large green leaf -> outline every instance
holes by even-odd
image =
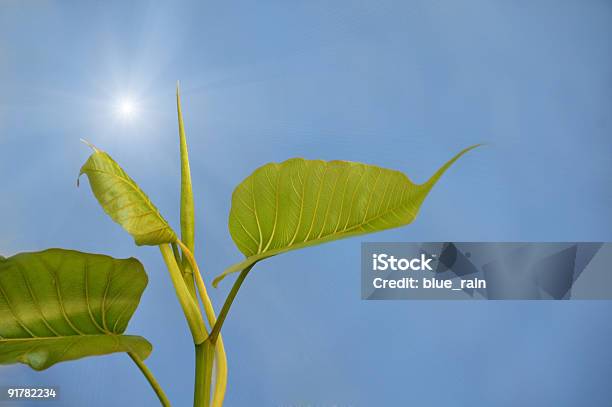
[[[106,256],[59,249],[51,249],[42,252],[22,253],[6,259],[0,259],[0,364],[24,363],[37,370],[43,370],[59,362],[90,356],[121,352],[131,352],[144,360],[151,353],[151,345],[143,337],[122,335],[140,300],[141,295],[147,284],[147,277],[140,262],[133,258],[120,260]]]
[[[414,184],[401,172],[355,162],[310,160],[295,158],[279,163],[269,163],[256,170],[237,187],[233,194],[229,222],[230,233],[238,248],[247,257],[244,261],[229,268],[213,281],[215,286],[228,274],[242,270],[265,258],[289,251],[347,237],[375,232],[409,224],[414,220],[422,203],[433,186],[451,164],[476,145],[462,151],[443,166],[425,184]]]
[[[88,159],[81,169],[80,175],[86,174],[89,180],[92,191],[105,212],[116,222],[120,224],[134,238],[136,245],[157,245],[176,242],[178,237],[147,196],[140,188],[107,153],[95,149],[94,153]]]

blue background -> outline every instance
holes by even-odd
[[[612,327],[610,302],[366,302],[360,300],[360,241],[612,241],[612,170],[609,163],[612,150],[612,3],[608,1],[433,1],[185,2],[76,2],[4,0],[0,6],[0,251],[6,256],[21,251],[63,247],[142,259],[151,281],[128,331],[146,336],[156,347],[148,362],[176,406],[191,405],[193,364],[190,337],[157,249],[134,247],[130,237],[104,215],[86,184],[76,189],[76,174],[90,152],[79,140],[82,136],[110,153],[136,179],[174,226],[178,228],[179,167],[174,92],[175,80],[181,80],[198,213],[197,254],[208,280],[241,258],[226,229],[232,188],[260,164],[294,156],[361,161],[401,170],[420,182],[459,149],[481,141],[489,144],[465,156],[432,191],[415,223],[407,227],[294,252],[262,262],[246,280],[224,328],[230,370],[227,406],[609,406],[612,399]],[[37,374],[22,366],[0,367],[0,384],[41,384],[61,386],[63,406],[155,405],[155,395],[125,354],[64,363]],[[126,94],[138,101],[138,115],[132,120],[118,119],[113,104]],[[218,307],[229,289],[230,280],[211,292]]]

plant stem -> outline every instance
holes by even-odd
[[[175,259],[172,251],[169,245],[163,244],[159,246],[161,253],[169,272],[178,298],[186,318],[193,337],[194,343],[197,344],[203,343],[207,336],[206,329],[199,306],[195,300],[191,295],[184,280],[178,265]]]
[[[221,407],[223,403],[225,395],[227,383],[227,359],[223,342],[221,335],[219,334],[218,340],[210,341],[214,346],[216,361],[215,389],[212,403],[213,407]],[[186,245],[179,240],[177,244],[182,247],[183,255],[187,259],[191,267],[194,272],[196,284],[202,300],[207,318],[211,327],[215,326],[217,321],[212,303],[209,296],[197,263],[192,253]],[[196,356],[196,365],[199,363]]]
[[[128,352],[128,354],[143,374],[155,392],[162,406],[167,407],[171,407],[171,404],[169,400],[161,387],[150,370],[138,356],[131,352]]]
[[[249,272],[253,267],[257,263],[255,263],[248,266],[248,267],[241,271],[232,288],[226,299],[218,318],[212,329],[212,330],[208,338],[211,342],[215,343],[220,334],[221,329],[231,306],[242,284]]]
[[[215,346],[207,340],[203,343],[195,346],[196,358],[195,386],[194,399],[194,407],[210,407],[210,395],[212,376],[212,370],[214,359],[214,354]]]

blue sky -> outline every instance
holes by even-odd
[[[257,266],[244,285],[224,329],[230,368],[228,406],[350,405],[355,406],[517,406],[604,406],[611,400],[610,302],[365,302],[360,300],[360,241],[612,241],[612,171],[610,164],[612,122],[611,73],[612,6],[609,1],[467,2],[436,1],[182,2],[76,2],[7,0],[0,5],[0,176],[2,181],[0,254],[58,246],[143,260],[151,281],[128,331],[148,337],[156,348],[148,362],[177,406],[190,405],[193,364],[189,334],[159,254],[154,248],[136,248],[129,237],[103,214],[86,185],[76,189],[76,176],[89,151],[78,139],[85,138],[111,154],[147,192],[169,221],[178,229],[179,166],[174,96],[175,80],[181,81],[198,213],[197,254],[208,280],[241,258],[226,229],[232,188],[260,164],[296,156],[362,161],[404,171],[414,181],[423,181],[460,148],[483,141],[489,145],[469,154],[448,172],[428,197],[416,222],[408,227],[282,255]],[[59,365],[41,374],[20,366],[0,369],[0,383],[37,383],[61,386],[64,405],[152,405],[155,397],[126,355],[115,355]],[[117,117],[116,103],[130,97],[138,109],[130,120]],[[218,306],[231,286],[226,281],[212,294]]]

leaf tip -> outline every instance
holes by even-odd
[[[176,86],[176,97],[177,109],[180,115],[181,110],[180,89],[180,83],[177,79]]]
[[[423,186],[429,189],[436,183],[451,165],[464,155],[470,151],[479,147],[485,145],[485,143],[479,143],[468,147],[462,150],[453,157],[435,172],[433,176],[422,185]]]
[[[88,141],[82,138],[78,139],[83,143],[89,147],[95,152],[99,152],[100,150],[94,145]]]

